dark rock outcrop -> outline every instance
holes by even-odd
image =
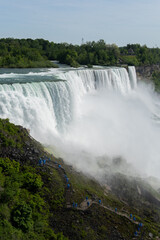
[[[148,65],[144,66],[137,66],[136,69],[137,77],[139,77],[141,79],[151,79],[152,75],[154,72],[155,71],[160,71],[160,65]]]

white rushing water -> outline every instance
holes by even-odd
[[[0,94],[1,92],[0,101],[0,116],[4,118],[7,117],[14,122],[30,128],[35,138],[39,138],[33,133],[37,130],[32,127],[33,125],[37,126],[37,122],[41,122],[40,127],[46,128],[51,123],[52,128],[51,130],[55,132],[63,132],[74,118],[74,114],[82,97],[88,92],[89,93],[103,89],[111,89],[120,92],[124,94],[130,91],[131,87],[130,81],[126,69],[118,69],[94,70],[88,70],[70,71],[62,73],[60,72],[56,75],[58,79],[62,79],[66,81],[50,82],[46,81],[40,82],[31,82],[27,83],[28,76],[36,75],[36,73],[20,74],[8,73],[10,74],[2,74],[0,77],[8,78],[19,77],[18,81],[21,81],[21,76],[24,76],[24,83],[2,84],[0,86]],[[51,73],[37,73],[37,76],[51,75]],[[42,119],[45,115],[46,120]]]
[[[118,156],[124,159],[135,168],[146,174],[158,175],[159,171],[160,141],[160,132],[158,123],[159,119],[159,98],[154,92],[151,86],[143,84],[137,84],[136,73],[134,67],[129,67],[129,73],[123,68],[113,68],[86,70],[68,70],[70,71],[51,70],[43,72],[17,73],[4,73],[0,75],[1,82],[0,87],[0,118],[9,118],[11,122],[22,125],[30,130],[32,136],[43,143],[54,147],[61,157],[81,170],[94,174],[99,175],[102,170],[99,166],[102,165],[104,170],[109,161]],[[9,84],[4,84],[6,79]],[[105,163],[102,164],[102,158]],[[59,79],[64,81],[57,81]]]

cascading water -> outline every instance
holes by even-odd
[[[146,166],[145,173],[150,174],[159,175],[160,133],[159,127],[153,120],[153,115],[158,116],[159,105],[155,105],[159,100],[151,88],[143,84],[137,85],[136,73],[134,67],[128,67],[129,75],[125,68],[107,68],[87,70],[86,69],[76,70],[71,69],[49,70],[41,70],[37,72],[6,73],[0,74],[0,118],[9,118],[11,122],[21,125],[29,129],[32,136],[43,143],[54,146],[61,157],[73,164],[79,169],[94,174],[98,174],[99,169],[99,156],[103,159],[111,159],[117,156],[120,156],[136,167],[144,170],[144,165]]]
[[[7,117],[15,123],[21,124],[32,130],[30,131],[37,139],[35,132],[37,132],[33,126],[37,126],[38,122],[41,128],[45,129],[47,125],[52,126],[52,131],[57,132],[64,132],[67,126],[74,118],[75,113],[78,106],[78,102],[81,101],[82,96],[88,92],[97,91],[101,89],[113,89],[125,94],[131,89],[130,81],[127,72],[124,68],[113,69],[97,70],[85,70],[71,71],[63,73],[56,73],[58,79],[63,79],[64,81],[31,82],[21,83],[5,84],[0,84],[0,117],[4,118]],[[13,77],[18,78],[22,82],[22,77],[26,77],[26,82],[28,77],[36,75],[31,73],[27,75],[23,74],[14,76],[14,74],[5,74],[0,76],[6,78],[11,77],[10,82]],[[42,119],[44,114],[46,120]],[[41,77],[46,75],[41,73]]]
[[[131,82],[131,86],[134,88],[138,87],[137,86],[137,82],[136,73],[135,67],[131,66],[129,68],[128,66],[129,77]]]

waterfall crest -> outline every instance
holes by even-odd
[[[136,86],[136,76],[134,67],[129,68],[129,75],[125,68],[112,68],[92,70],[76,70],[61,72],[56,71],[55,78],[64,80],[62,81],[57,81],[27,82],[27,73],[26,76],[26,82],[22,83],[4,84],[0,84],[0,118],[9,118],[13,123],[20,124],[30,129],[34,132],[37,132],[36,128],[38,125],[46,131],[50,129],[48,126],[52,126],[52,130],[55,132],[64,131],[66,127],[74,118],[76,109],[83,96],[89,92],[100,91],[98,90],[104,89],[117,91],[123,94],[127,94],[133,88]],[[5,77],[8,78],[9,76],[5,73]],[[11,78],[13,78],[13,74],[11,74]]]
[[[160,148],[159,107],[159,95],[155,94],[153,88],[148,84],[141,82],[137,85],[136,73],[134,67],[129,67],[128,71],[124,68],[116,68],[86,69],[77,70],[69,69],[51,69],[45,70],[41,69],[36,74],[36,70],[30,70],[34,73],[21,70],[20,75],[16,70],[11,73],[7,71],[0,75],[0,118],[9,118],[11,122],[25,127],[30,130],[31,135],[36,139],[42,143],[53,147],[56,154],[81,171],[87,170],[90,174],[102,176],[102,169],[105,173],[105,166],[108,166],[108,161],[120,156],[121,158],[126,160],[131,166],[131,172],[138,167],[138,171],[155,176],[159,176],[160,163],[159,162]],[[100,160],[104,164],[104,168],[99,167]]]

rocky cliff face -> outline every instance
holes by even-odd
[[[151,79],[152,75],[154,71],[160,71],[160,65],[148,65],[146,66],[137,66],[136,68],[137,76],[141,79],[146,79],[144,78]]]

